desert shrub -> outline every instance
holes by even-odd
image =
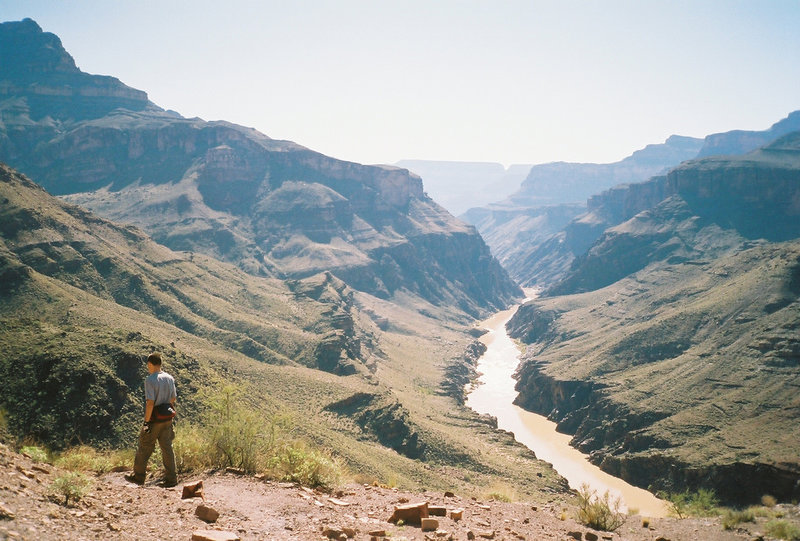
[[[492,486],[486,496],[489,499],[502,502],[512,502],[515,498],[514,489],[505,484],[499,483]]]
[[[185,473],[195,471],[199,471],[214,465],[211,458],[209,441],[201,428],[185,422],[182,422],[179,429],[175,430],[176,436],[173,442],[173,449],[176,461],[176,465],[178,473]]]
[[[244,405],[241,399],[242,392],[232,386],[227,386],[208,399],[211,410],[209,418],[209,429],[210,457],[211,463],[218,467],[231,467],[240,468],[249,473],[254,473],[264,466],[264,458],[270,454],[270,448],[274,443],[274,438],[270,438],[269,428],[257,411]]]
[[[91,480],[83,474],[79,472],[68,472],[56,478],[50,486],[50,494],[53,499],[59,499],[63,496],[65,506],[69,506],[70,500],[74,503],[83,498],[91,487]]]
[[[729,510],[731,509],[725,511],[722,517],[722,524],[725,530],[732,530],[740,524],[747,522],[755,522],[755,514],[751,509],[741,510]]]
[[[788,541],[800,541],[800,529],[796,525],[792,524],[785,520],[781,519],[777,519],[768,522],[765,527],[766,532],[769,536]]]
[[[20,452],[30,457],[34,462],[45,463],[49,463],[49,458],[47,450],[41,447],[33,445],[26,445],[21,448]]]
[[[8,428],[8,415],[5,409],[0,407],[0,443],[10,441],[10,434]]]
[[[620,527],[625,521],[625,516],[620,510],[620,502],[619,498],[612,499],[607,490],[602,496],[598,496],[596,490],[590,488],[587,484],[583,484],[578,491],[578,508],[577,519],[585,525],[597,530],[609,531],[613,531]]]
[[[701,489],[694,493],[690,493],[688,490],[681,493],[659,493],[659,497],[668,501],[669,508],[671,513],[679,518],[684,518],[691,516],[705,517],[719,515],[718,500],[713,490]]]
[[[128,466],[133,463],[133,456],[135,451],[131,449],[111,451],[101,451],[86,445],[80,445],[66,450],[57,457],[53,464],[58,467],[72,471],[102,473],[106,473],[117,467]]]
[[[777,500],[774,496],[767,494],[766,494],[761,497],[761,503],[766,507],[767,507],[771,508],[776,506],[777,504]]]
[[[341,480],[342,468],[338,461],[326,453],[309,447],[304,443],[295,441],[282,446],[278,453],[273,457],[270,470],[273,476],[285,481],[293,481],[310,487],[327,487],[336,485]]]

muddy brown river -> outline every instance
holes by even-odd
[[[519,363],[520,350],[506,332],[505,325],[516,311],[516,307],[496,314],[481,325],[489,330],[480,340],[487,345],[487,352],[478,360],[479,384],[470,390],[466,404],[478,413],[491,415],[497,418],[499,428],[513,432],[517,441],[531,449],[539,459],[549,462],[569,483],[571,488],[579,488],[584,482],[601,494],[608,491],[612,498],[619,498],[623,509],[637,510],[642,515],[653,517],[662,517],[666,515],[666,504],[649,492],[608,474],[589,462],[587,456],[569,445],[571,437],[557,432],[555,423],[542,416],[526,411],[512,403],[517,394],[514,388],[516,382],[512,376]]]

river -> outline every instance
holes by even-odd
[[[557,432],[555,423],[542,416],[526,411],[512,403],[517,394],[514,388],[516,382],[512,376],[519,363],[520,350],[505,331],[505,325],[516,311],[516,307],[496,314],[482,323],[489,331],[480,340],[487,345],[487,352],[478,360],[479,385],[472,389],[467,398],[467,405],[479,413],[492,415],[498,419],[498,427],[514,433],[516,440],[530,448],[538,458],[550,463],[569,483],[571,488],[578,488],[585,483],[602,495],[607,491],[614,498],[619,497],[623,509],[637,510],[643,516],[662,517],[666,515],[666,504],[649,492],[608,474],[589,462],[587,456],[569,445],[570,436]]]

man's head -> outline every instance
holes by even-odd
[[[151,373],[161,370],[162,360],[160,353],[151,353],[147,359],[147,364],[148,372]]]

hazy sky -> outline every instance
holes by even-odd
[[[35,19],[45,31],[56,33],[83,71],[114,76],[148,93],[152,101],[185,116],[227,120],[255,128],[273,138],[291,140],[334,157],[364,163],[393,163],[401,159],[423,159],[536,163],[558,161],[614,162],[649,143],[662,142],[671,134],[698,136],[733,129],[765,129],[800,106],[800,0],[461,1],[413,0],[328,1],[148,0],[0,0],[0,20]]]

